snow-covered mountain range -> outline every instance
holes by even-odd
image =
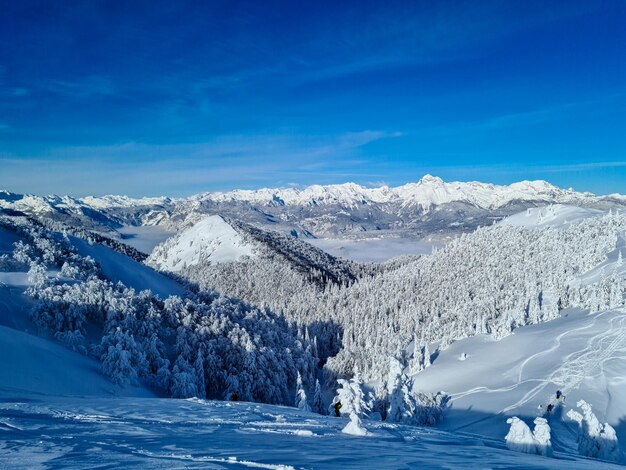
[[[552,203],[590,203],[602,200],[615,200],[615,202],[626,203],[626,197],[619,195],[598,197],[590,193],[581,193],[570,189],[564,190],[542,180],[532,181],[523,181],[506,186],[477,182],[444,182],[441,178],[426,174],[416,183],[411,183],[396,187],[383,186],[371,188],[352,183],[337,185],[313,185],[300,190],[296,188],[247,190],[207,193],[194,196],[189,200],[223,202],[244,202],[261,205],[313,206],[324,205],[339,205],[349,208],[355,208],[365,204],[397,204],[403,207],[418,207],[423,210],[448,203],[457,202],[468,203],[484,209],[496,209],[516,201],[528,201]]]
[[[158,197],[137,199],[124,196],[84,197],[23,195],[0,191],[0,209],[47,217],[91,227],[97,230],[111,232],[123,226],[159,226],[175,231],[193,224],[208,214],[220,214],[258,226],[302,236],[320,237],[361,236],[380,231],[409,231],[414,238],[434,233],[467,231],[530,207],[549,204],[569,204],[581,207],[604,209],[626,206],[626,196],[615,194],[605,196],[559,188],[545,181],[523,181],[506,186],[475,182],[445,182],[437,177],[427,175],[417,182],[395,187],[384,186],[371,188],[351,183],[324,186],[314,185],[303,189],[283,188],[204,193],[185,198]]]

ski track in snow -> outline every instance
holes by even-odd
[[[623,419],[625,401],[619,392],[626,381],[624,374],[626,355],[626,309],[613,309],[592,314],[575,310],[555,321],[519,329],[515,334],[501,341],[461,340],[442,353],[438,359],[439,363],[419,375],[418,387],[423,387],[428,391],[449,390],[452,406],[440,428],[464,435],[489,436],[496,440],[506,433],[506,418],[515,415],[530,420],[538,414],[548,419],[553,431],[553,446],[556,451],[577,454],[577,426],[563,415],[577,400],[593,398],[595,410],[601,422],[607,421],[617,427]],[[460,370],[457,358],[460,352],[469,352],[470,361]],[[571,403],[554,402],[554,393],[558,389],[570,398]],[[556,405],[555,411],[549,414],[545,413],[546,402]],[[490,369],[484,365],[491,357],[497,358]]]
[[[258,468],[274,470],[295,470],[295,467],[288,465],[276,464],[266,464],[254,462],[246,460],[238,460],[237,457],[222,458],[203,456],[195,457],[191,455],[173,454],[175,453],[165,454],[161,454],[144,451],[136,451],[137,454],[147,456],[153,458],[172,460],[180,460],[192,462],[222,463],[232,465],[242,466],[252,468]]]
[[[551,353],[557,350],[561,346],[561,342],[562,338],[568,335],[591,328],[596,324],[598,317],[594,316],[591,323],[571,330],[568,330],[560,334],[555,338],[554,343],[551,347],[543,351],[536,353],[529,357],[520,364],[518,376],[518,383],[521,383],[523,378],[524,368],[531,362],[538,358]]]
[[[566,394],[571,390],[577,388],[584,380],[597,375],[598,370],[603,371],[605,362],[620,358],[615,354],[619,351],[624,351],[626,357],[626,315],[615,316],[609,320],[609,327],[588,339],[585,346],[567,355],[559,368],[555,370],[545,379],[535,378],[524,378],[525,370],[530,363],[535,361],[558,350],[564,337],[595,327],[600,318],[615,311],[607,311],[590,316],[591,321],[583,326],[566,331],[558,335],[551,346],[530,356],[519,365],[516,382],[504,387],[492,388],[484,386],[475,387],[464,391],[450,394],[453,401],[478,393],[493,393],[508,392],[516,389],[522,385],[533,382],[539,382],[519,400],[501,410],[497,414],[505,414],[526,404],[534,398],[545,388],[549,385],[556,385]]]
[[[594,377],[597,373],[598,368],[603,371],[605,362],[615,359],[614,353],[626,350],[626,315],[611,318],[610,327],[603,332],[590,338],[585,347],[567,356],[561,368],[556,371],[550,376],[549,380],[557,385],[561,385],[565,391],[576,388],[583,380]],[[606,314],[600,312],[596,317]]]
[[[566,393],[577,385],[572,381],[568,384],[565,380],[558,382],[558,374],[561,373],[565,377],[569,370],[571,369],[568,363],[571,356],[577,353],[572,353],[562,362],[562,366],[551,374],[548,379],[540,379],[522,380],[525,367],[531,362],[541,357],[558,350],[561,345],[561,340],[566,336],[594,327],[596,324],[600,314],[596,314],[590,323],[574,329],[563,332],[556,337],[552,346],[546,350],[536,353],[525,360],[520,366],[517,384],[511,388],[515,388],[520,385],[529,381],[539,381],[540,383],[528,392],[517,402],[501,410],[499,414],[504,414],[526,404],[535,397],[550,384],[554,384],[561,387],[564,393]],[[598,336],[602,336],[602,334],[593,337],[589,340],[591,341]]]

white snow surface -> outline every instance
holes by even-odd
[[[70,237],[71,242],[82,256],[90,256],[97,261],[106,277],[114,282],[120,282],[138,291],[149,289],[155,294],[163,298],[173,295],[183,296],[186,291],[180,284],[147,266],[132,259],[112,249],[102,245],[96,244],[91,245],[84,240],[74,237]]]
[[[382,262],[399,256],[408,255],[422,255],[431,253],[434,245],[438,245],[440,243],[429,242],[425,240],[413,239],[402,237],[382,237],[354,239],[346,238],[339,238],[333,239],[329,238],[307,239],[306,241],[312,245],[323,250],[336,257],[340,257],[359,262]]]
[[[191,399],[183,400],[148,398],[45,397],[2,395],[0,402],[0,461],[8,468],[21,469],[44,468],[146,468],[181,469],[195,468],[226,469],[249,468],[280,469],[350,468],[401,469],[501,468],[544,469],[622,468],[556,452],[553,460],[541,456],[514,453],[505,448],[503,439],[494,440],[436,430],[369,421],[367,425],[370,431],[367,436],[355,436],[342,433],[347,420],[303,412],[293,408],[241,402],[233,403]]]
[[[139,386],[129,386],[123,389],[117,387],[101,373],[100,363],[94,359],[73,351],[54,341],[0,325],[0,378],[0,397],[22,397],[26,395],[41,396],[114,396],[118,395],[152,397],[156,395],[149,390]],[[2,428],[2,415],[0,411],[0,432]]]
[[[366,436],[368,433],[361,420],[357,414],[353,412],[349,416],[349,423],[341,431],[345,434],[356,436]]]
[[[626,364],[623,359],[626,355],[626,310],[618,309],[591,314],[584,311],[566,310],[561,318],[547,323],[519,328],[514,334],[497,341],[483,335],[457,341],[438,355],[431,366],[415,375],[415,389],[427,392],[444,391],[452,396],[452,405],[440,427],[447,430],[460,431],[496,437],[505,435],[507,431],[506,418],[514,416],[526,418],[528,423],[545,412],[547,405],[554,402],[556,390],[561,390],[566,396],[565,409],[573,407],[580,398],[592,403],[599,419],[607,422],[616,428],[618,436],[626,436],[626,397],[623,392]],[[557,409],[555,413],[546,416],[553,431],[553,446],[559,450],[575,451],[576,425],[563,418],[564,410]],[[466,352],[469,358],[462,362],[457,359],[462,352]]]
[[[202,261],[208,261],[212,263],[220,263],[236,261],[245,256],[254,257],[254,246],[243,239],[241,235],[220,216],[216,215],[204,218],[193,226],[156,247],[146,262],[161,269],[175,272],[180,271],[184,267],[198,264]]]
[[[499,222],[500,225],[531,227],[544,227],[563,228],[568,226],[569,224],[576,223],[589,218],[605,215],[605,211],[584,208],[575,206],[559,204],[555,204],[546,206],[527,209],[527,210],[508,217]]]
[[[345,435],[347,420],[304,412],[291,408],[257,404],[155,398],[152,392],[140,386],[117,388],[100,373],[100,365],[94,360],[27,331],[28,300],[22,293],[27,283],[25,273],[0,273],[0,468],[80,468],[133,466],[137,468],[424,468],[614,468],[609,464],[577,456],[577,424],[566,418],[564,413],[582,399],[592,404],[597,418],[614,426],[623,449],[626,439],[626,396],[623,392],[626,374],[626,308],[593,313],[569,309],[552,322],[521,328],[499,342],[483,335],[458,341],[436,355],[431,366],[414,376],[415,389],[426,392],[445,391],[451,395],[453,403],[436,430],[365,420],[366,436]],[[183,290],[174,282],[112,250],[71,238],[81,254],[93,256],[101,265],[105,274],[138,289],[149,288],[163,296]],[[528,424],[544,414],[550,427],[554,457],[514,453],[506,449],[507,418],[517,416]],[[214,230],[208,239],[211,255],[225,243],[227,250],[219,253],[215,261],[239,255],[228,225],[219,217],[203,225]],[[618,269],[617,252],[625,246],[622,238],[602,269]],[[556,389],[567,395],[551,415],[543,413],[548,403],[553,403]],[[15,238],[0,230],[0,251],[7,251]],[[556,214],[554,226],[565,224]],[[598,275],[590,271],[581,280]],[[567,223],[575,222],[570,210]]]

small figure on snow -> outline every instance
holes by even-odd
[[[236,391],[232,393],[230,397],[230,401],[236,402],[237,400],[238,402],[238,395],[237,391]]]
[[[341,417],[340,409],[342,408],[342,404],[339,400],[336,404],[335,402],[334,409],[336,417]]]
[[[546,408],[548,414],[552,412],[554,407],[554,406],[551,402],[549,405],[548,403],[547,410]]]
[[[556,395],[556,396],[557,401],[564,401],[565,399],[565,395],[559,390],[557,390]]]

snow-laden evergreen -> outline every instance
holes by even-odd
[[[356,412],[351,412],[349,416],[350,422],[342,429],[342,433],[357,436],[367,436],[367,430],[364,426],[359,416]]]
[[[147,290],[138,292],[120,283],[114,284],[105,277],[94,260],[80,255],[65,234],[50,231],[24,218],[1,218],[3,228],[19,233],[27,241],[16,244],[12,258],[22,265],[29,265],[28,277],[30,285],[26,292],[36,301],[32,311],[32,321],[43,334],[51,334],[71,347],[101,358],[103,372],[119,385],[145,379],[176,397],[220,398],[228,391],[235,392],[243,400],[292,405],[298,375],[302,374],[302,382],[311,386],[314,382],[316,359],[311,352],[313,344],[300,337],[299,330],[267,309],[262,309],[210,292],[189,292],[184,299],[177,296],[161,299]],[[58,269],[58,276],[48,275]]]
[[[552,457],[552,447],[550,426],[545,418],[535,418],[534,422],[535,426],[532,432],[526,423],[516,416],[513,416],[505,421],[511,426],[508,433],[504,439],[508,448],[516,452],[522,452],[526,454],[537,454]]]
[[[548,423],[547,419],[540,417],[536,417],[534,421],[533,437],[536,444],[536,450],[539,455],[549,456],[548,457],[552,456],[551,429]]]
[[[533,454],[536,453],[536,443],[532,432],[527,424],[522,420],[515,416],[507,419],[507,423],[510,424],[510,428],[505,438],[506,445],[511,450],[517,452]]]
[[[620,461],[621,455],[615,429],[607,423],[602,424],[593,412],[590,404],[583,400],[577,402],[577,406],[582,412],[582,414],[572,409],[568,411],[567,416],[572,420],[578,423],[579,432],[578,435],[578,450],[581,455],[615,462]]]
[[[300,373],[298,371],[296,389],[296,394],[294,402],[295,406],[302,411],[306,411],[308,412],[312,411],[312,410],[308,402],[307,394],[306,394]],[[316,380],[316,384],[319,384],[319,381]]]
[[[532,432],[529,427],[524,421],[514,415],[506,421],[511,426],[505,438],[506,446],[511,450],[517,452],[542,455],[548,457],[552,456],[551,429],[546,419],[541,417],[534,418],[534,428]]]
[[[623,305],[626,287],[617,273],[606,272],[590,283],[574,283],[575,279],[605,261],[626,228],[626,217],[613,213],[595,215],[559,226],[551,225],[531,226],[503,224],[482,228],[457,238],[431,255],[366,269],[353,266],[352,271],[360,274],[355,283],[333,283],[327,275],[316,277],[277,252],[267,249],[263,255],[231,263],[198,263],[181,269],[180,273],[204,286],[258,305],[266,305],[300,326],[305,337],[311,338],[315,345],[315,351],[331,380],[335,377],[350,377],[356,365],[366,380],[382,380],[387,376],[389,356],[396,358],[414,374],[429,366],[432,356],[455,340],[479,334],[490,334],[498,340],[519,327],[555,319],[562,308],[578,306],[596,311]],[[267,233],[262,236],[268,240],[279,238],[283,247],[289,245],[289,239]],[[334,268],[331,263],[323,272],[331,273]],[[255,229],[257,240],[261,230]]]
[[[315,379],[315,385],[314,396],[312,406],[312,411],[319,414],[326,414],[326,410],[324,404],[324,400],[322,394],[322,389],[320,384],[319,379]]]

